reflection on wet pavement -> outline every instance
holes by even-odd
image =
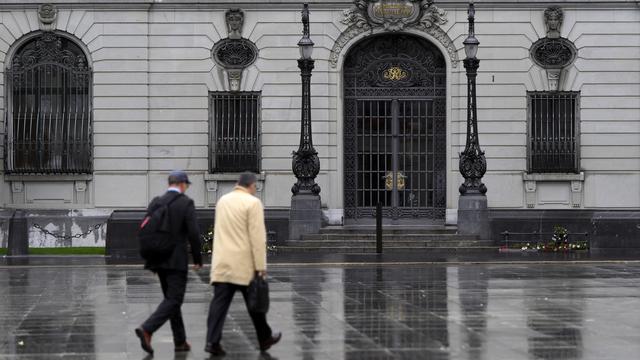
[[[284,332],[283,341],[268,354],[259,355],[253,328],[240,297],[236,297],[226,322],[223,343],[229,354],[225,359],[301,359],[305,360],[344,359],[598,359],[640,359],[640,263],[601,263],[597,264],[519,264],[384,266],[377,264],[347,267],[334,266],[314,267],[279,266],[271,269],[271,308],[269,319],[273,328]],[[134,266],[110,266],[95,265],[60,267],[2,267],[0,271],[0,359],[145,359],[132,330],[158,305],[160,296],[159,284],[152,274]],[[153,338],[157,359],[205,359],[204,346],[205,324],[211,292],[205,270],[198,274],[192,272],[183,311],[194,352],[175,356],[169,326],[163,327]]]

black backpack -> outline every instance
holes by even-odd
[[[167,202],[159,204],[149,211],[141,223],[138,232],[138,238],[140,249],[140,254],[145,261],[156,263],[163,262],[169,258],[175,248],[176,244],[171,235],[171,228],[169,211],[169,207],[174,201],[183,195],[179,194]]]

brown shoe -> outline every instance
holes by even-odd
[[[188,352],[191,350],[191,346],[189,342],[185,341],[185,342],[179,345],[175,345],[175,352]]]
[[[135,329],[135,333],[138,337],[140,340],[141,346],[144,351],[150,354],[153,354],[154,350],[151,346],[151,341],[152,335],[140,327],[140,328]]]
[[[282,334],[279,332],[272,335],[271,338],[265,341],[260,343],[260,348],[261,352],[267,351],[269,349],[274,345],[278,343],[281,340]]]
[[[218,357],[227,355],[226,354],[226,353],[220,344],[215,344],[207,343],[205,348],[205,352],[207,352],[214,356]]]

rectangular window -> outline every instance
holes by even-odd
[[[210,172],[214,173],[251,171],[257,173],[260,169],[260,112],[261,107],[260,100],[260,92],[239,92],[235,93],[221,92],[210,92],[210,99],[210,166]]]
[[[533,173],[579,173],[579,146],[578,142],[579,136],[579,92],[528,92],[528,172]]]

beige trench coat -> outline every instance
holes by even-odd
[[[233,191],[221,197],[216,204],[212,264],[210,278],[212,283],[216,282],[231,283],[239,285],[248,285],[253,278],[255,271],[261,271],[266,270],[266,233],[263,206],[260,200],[249,193],[245,188],[237,186]]]

